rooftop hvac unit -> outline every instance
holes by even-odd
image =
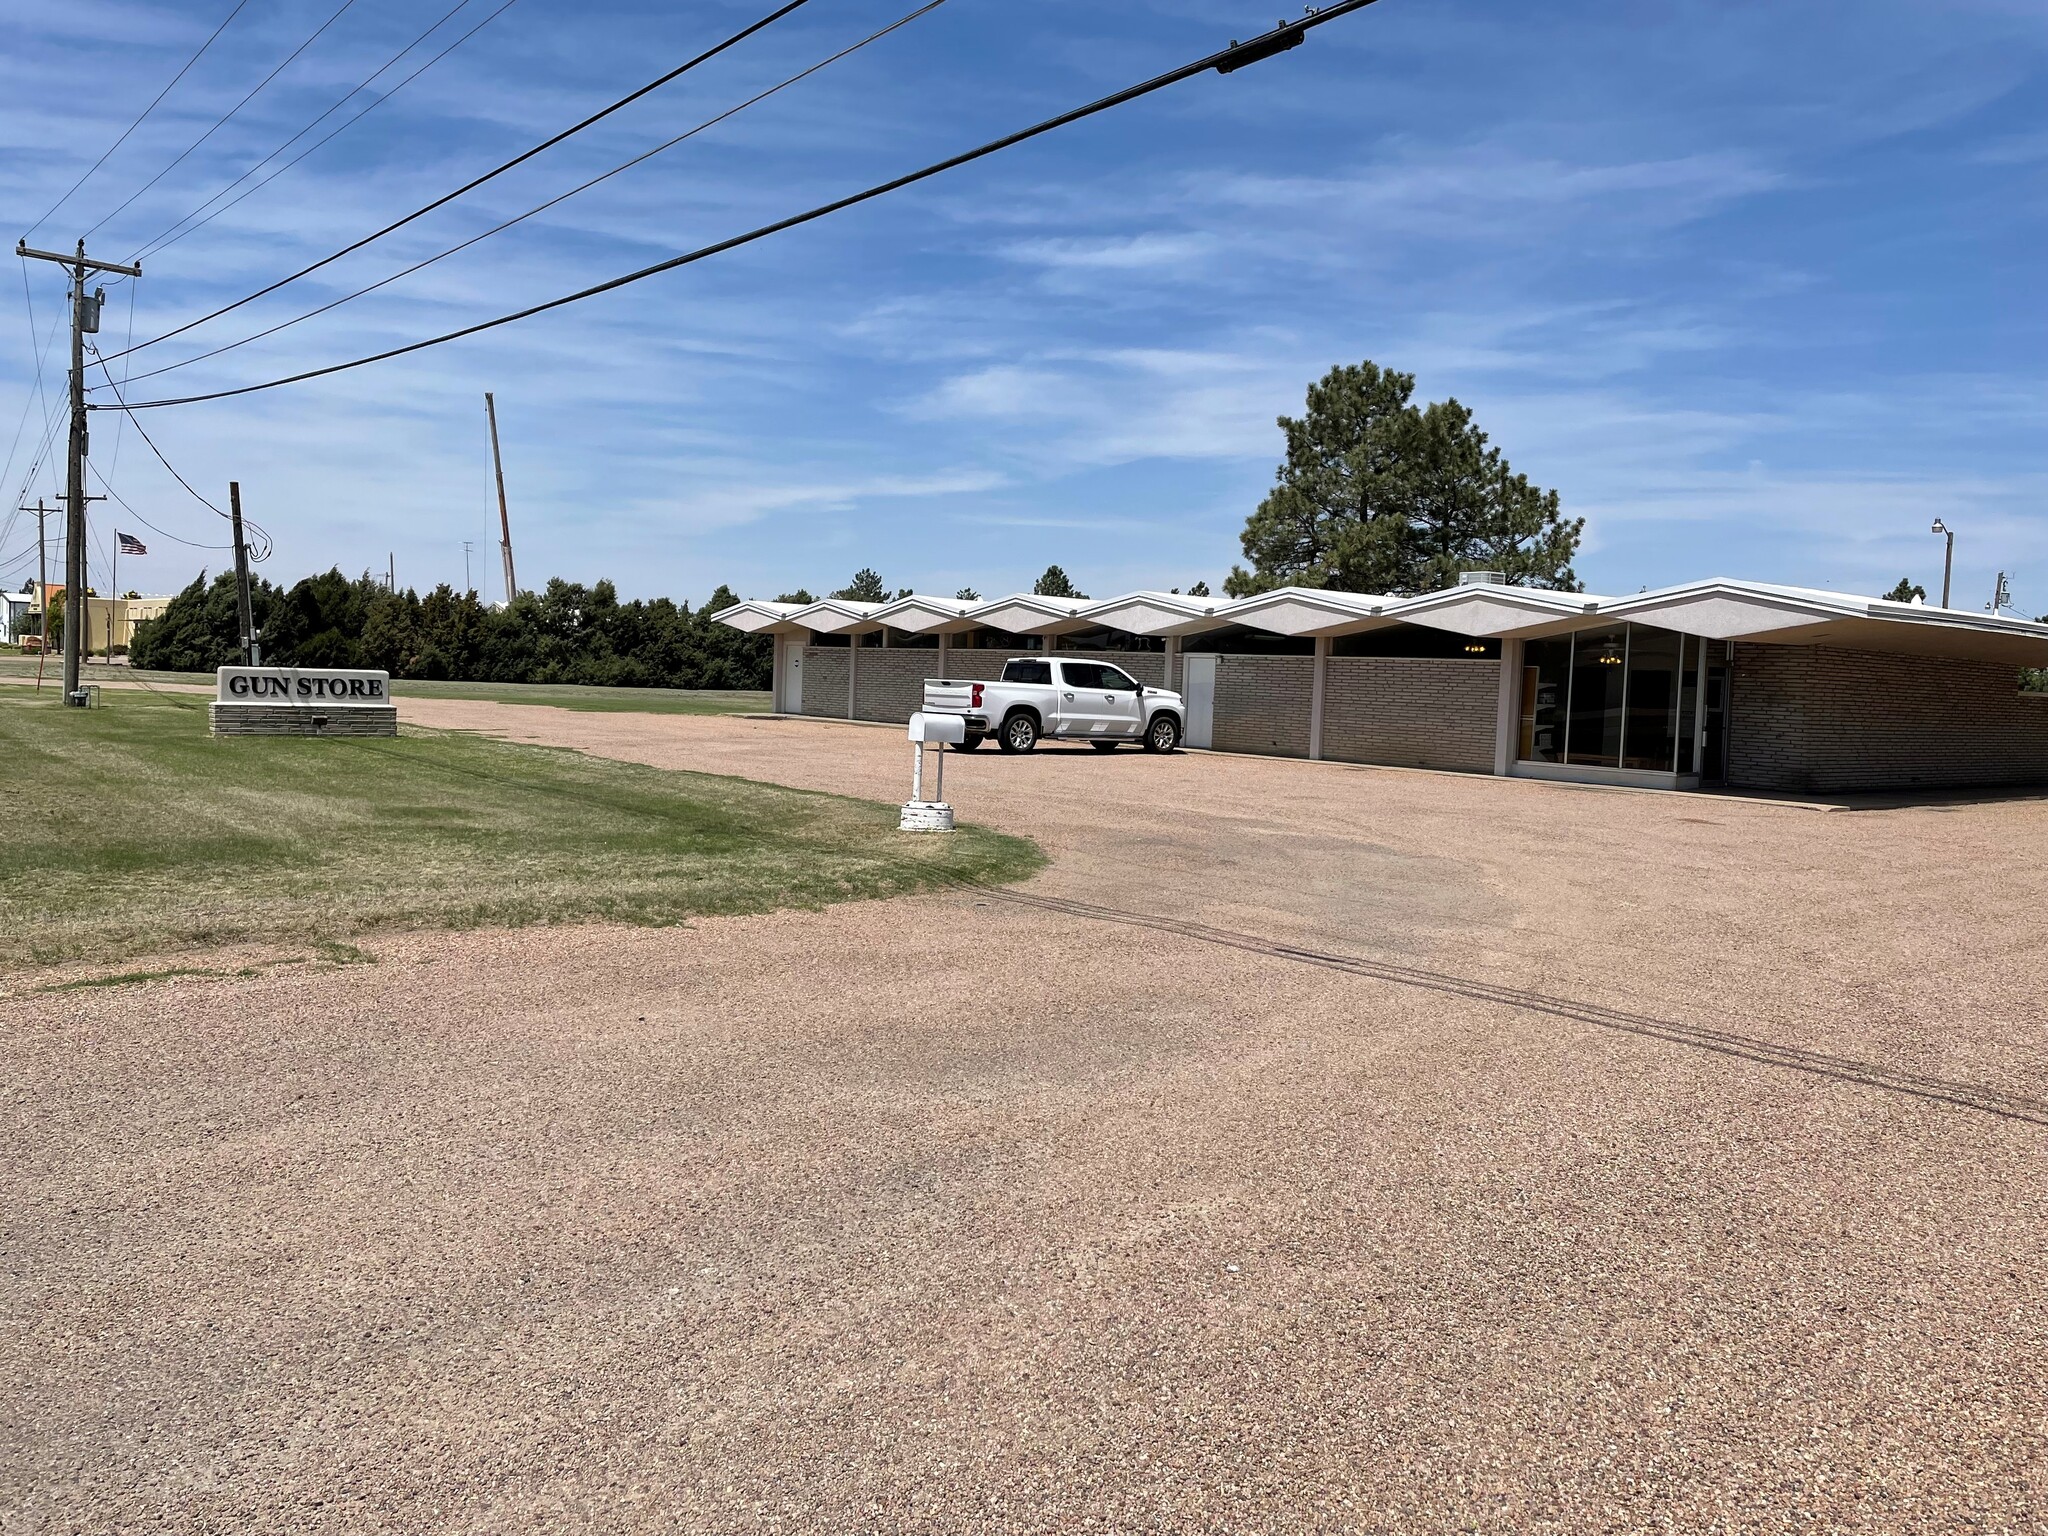
[[[1492,571],[1473,570],[1460,573],[1458,585],[1506,585],[1506,579],[1502,573]]]

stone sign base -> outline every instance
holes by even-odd
[[[214,704],[209,707],[211,736],[308,736],[395,737],[399,732],[396,706],[349,706],[323,710],[302,705]]]

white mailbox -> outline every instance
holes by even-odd
[[[943,797],[943,776],[946,745],[963,743],[966,738],[965,720],[963,716],[917,712],[909,718],[907,733],[914,755],[912,799],[904,806],[900,826],[903,831],[951,831],[954,827],[954,813]],[[926,802],[923,792],[923,769],[926,744],[936,744],[940,750],[936,799]]]

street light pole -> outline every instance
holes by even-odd
[[[1936,534],[1945,536],[1946,540],[1941,607],[1947,609],[1950,605],[1954,539],[1954,534],[1941,518],[1935,518],[1931,531]]]

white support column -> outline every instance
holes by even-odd
[[[1520,713],[1520,686],[1524,655],[1523,642],[1517,639],[1504,639],[1502,643],[1494,761],[1495,776],[1509,776],[1516,758]]]
[[[778,634],[772,637],[771,712],[782,713],[787,691],[790,637]]]
[[[1163,686],[1172,691],[1181,691],[1178,675],[1179,661],[1180,637],[1170,635],[1164,640],[1165,653]]]
[[[1311,760],[1321,760],[1327,663],[1333,642],[1326,636],[1314,640],[1308,755]]]
[[[938,637],[938,654],[937,675],[942,678],[946,677],[949,669],[950,653],[950,635],[942,630]]]
[[[862,647],[862,637],[859,633],[849,634],[849,674],[847,719],[852,720],[858,718],[855,709],[857,686],[858,656]]]

